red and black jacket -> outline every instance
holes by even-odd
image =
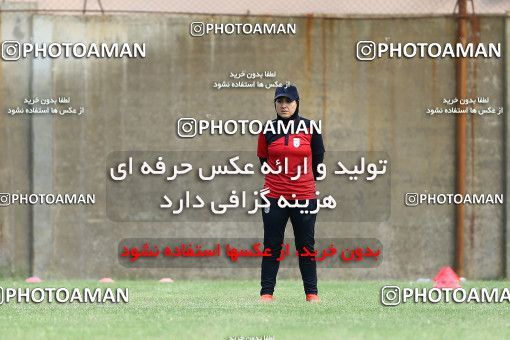
[[[315,184],[315,180],[318,176],[317,165],[323,162],[325,150],[323,142],[322,135],[311,129],[310,124],[310,120],[300,116],[297,111],[292,116],[286,119],[279,116],[273,122],[276,129],[277,120],[283,120],[285,124],[294,119],[294,129],[297,130],[299,121],[304,121],[308,131],[295,134],[289,133],[285,134],[281,134],[269,132],[260,132],[258,140],[257,155],[260,159],[261,165],[265,162],[274,170],[278,169],[277,159],[283,167],[285,157],[287,158],[288,166],[288,173],[273,174],[271,173],[266,174],[265,179],[264,188],[269,188],[269,193],[265,196],[273,198],[278,198],[283,195],[286,199],[296,199],[300,200],[317,198]],[[290,177],[296,177],[298,164],[301,166],[301,176],[293,181]],[[304,174],[304,162],[305,157],[307,165],[307,174]],[[296,195],[294,198],[292,194]]]

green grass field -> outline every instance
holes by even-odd
[[[409,282],[319,281],[320,304],[305,303],[301,281],[279,280],[275,294],[278,300],[273,303],[258,303],[259,281],[184,281],[165,284],[154,281],[119,281],[113,284],[101,284],[91,281],[46,282],[42,284],[30,285],[23,282],[2,280],[0,287],[106,287],[129,287],[129,303],[125,304],[19,304],[11,303],[0,306],[0,334],[1,339],[20,338],[107,338],[226,339],[230,336],[272,336],[276,339],[461,339],[510,339],[510,305],[506,303],[498,304],[449,303],[427,304],[405,304],[395,307],[385,307],[380,302],[380,288],[388,284],[406,287],[429,287],[431,284],[413,284]],[[465,283],[463,288],[478,287],[510,287],[509,281],[474,281]]]

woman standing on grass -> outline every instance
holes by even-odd
[[[288,173],[274,174],[270,172],[265,177],[264,188],[268,188],[269,192],[265,195],[270,202],[270,206],[262,211],[264,230],[264,248],[270,248],[272,256],[268,257],[263,257],[261,267],[261,283],[260,300],[265,301],[274,301],[273,295],[279,264],[278,258],[281,252],[286,224],[290,218],[294,232],[296,249],[300,254],[304,253],[304,246],[309,252],[314,252],[314,234],[316,214],[301,214],[303,208],[295,207],[280,207],[277,200],[282,196],[294,203],[296,199],[302,205],[308,199],[307,211],[314,211],[317,207],[315,180],[318,176],[317,165],[322,163],[325,151],[321,134],[311,130],[309,120],[299,115],[299,96],[297,88],[293,84],[276,88],[274,99],[275,108],[277,115],[273,123],[277,133],[268,132],[259,134],[257,154],[262,165],[265,161],[272,169],[276,170],[279,164],[284,164],[286,157],[288,162]],[[305,291],[306,301],[315,302],[321,301],[318,296],[316,262],[309,256],[299,256],[299,266]],[[287,126],[294,123],[294,131],[278,131],[276,126],[281,125]],[[297,127],[303,120],[308,128],[307,132],[301,132]],[[301,170],[301,175],[297,177],[298,165],[304,170],[305,163],[307,172]]]

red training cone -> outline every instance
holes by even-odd
[[[36,276],[32,276],[34,277],[30,277],[25,280],[25,282],[30,283],[39,283],[43,281],[38,277]]]
[[[451,267],[442,267],[433,279],[435,281],[435,285],[434,288],[453,288],[453,289],[462,287],[459,284],[460,278]]]

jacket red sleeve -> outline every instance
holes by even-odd
[[[265,137],[263,133],[260,133],[258,139],[257,156],[260,158],[268,158],[268,148],[267,143]]]

